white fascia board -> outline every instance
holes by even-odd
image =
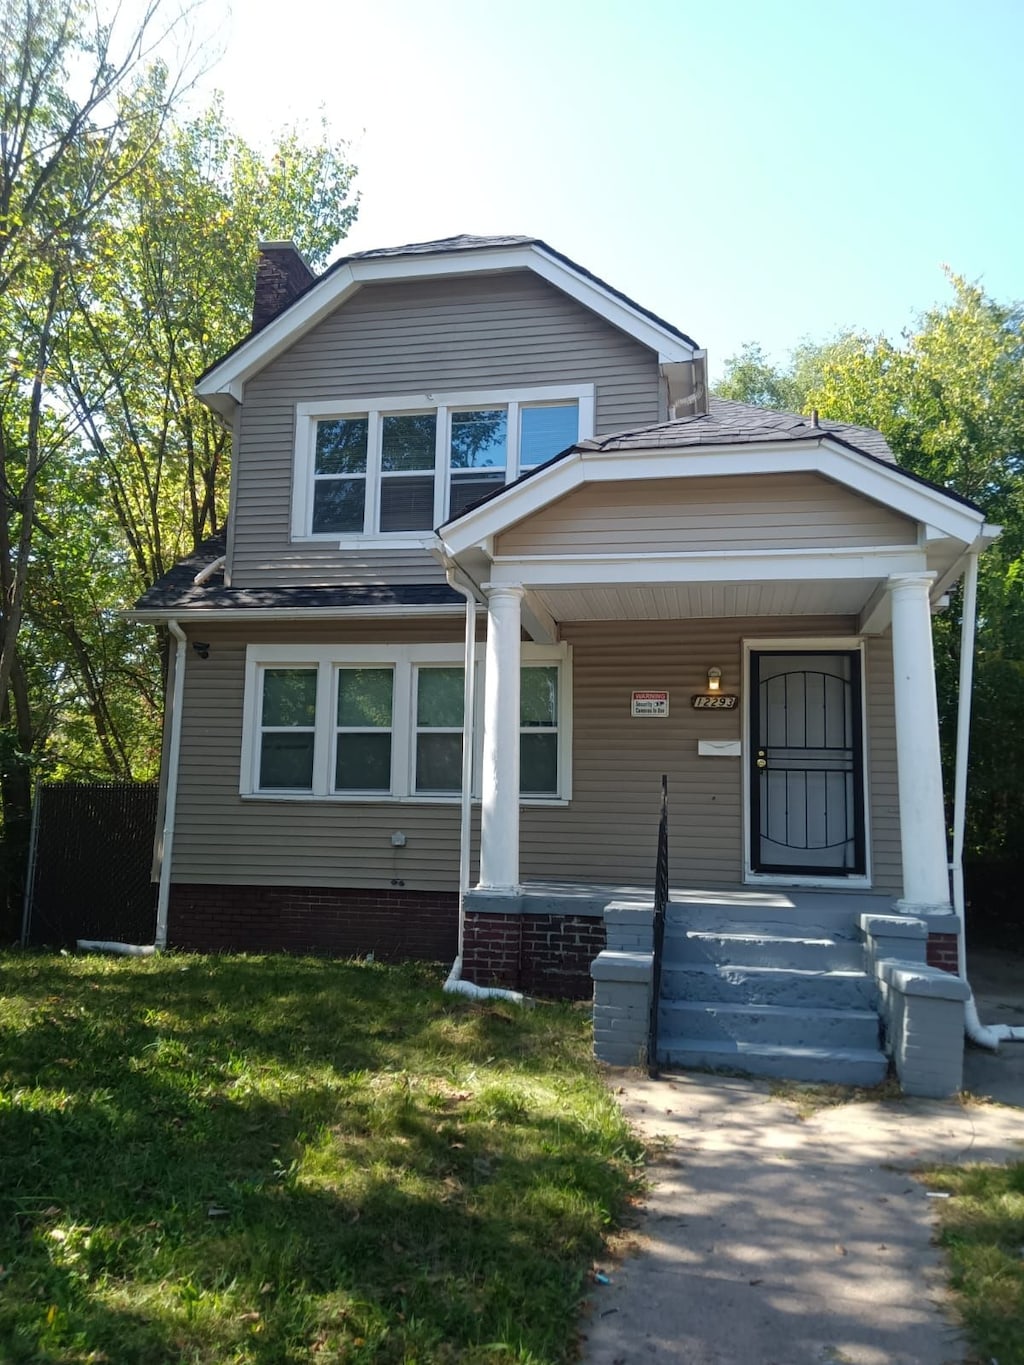
[[[237,402],[241,402],[246,381],[295,341],[300,334],[318,322],[359,287],[351,267],[344,266],[338,269],[311,289],[295,304],[273,319],[197,382],[195,386],[196,395],[215,408],[221,395],[228,395]]]
[[[660,363],[691,360],[698,352],[679,337],[592,280],[577,274],[534,244],[530,249],[533,257],[530,268],[568,295],[657,353]]]
[[[523,586],[529,590],[609,584],[706,583],[823,580],[875,580],[893,575],[920,573],[927,569],[925,557],[919,550],[888,547],[868,548],[762,551],[720,551],[667,554],[615,555],[558,557],[554,556],[520,557],[496,562],[491,568],[490,586]]]
[[[262,608],[194,608],[182,607],[136,611],[130,610],[118,613],[124,620],[144,624],[157,624],[179,618],[183,625],[196,625],[205,622],[259,623],[269,621],[291,621],[299,624],[312,620],[393,619],[415,617],[464,617],[465,604],[404,604],[354,607]]]
[[[196,394],[216,409],[225,394],[240,402],[244,383],[347,298],[363,284],[495,273],[528,269],[657,353],[662,360],[689,360],[694,351],[686,342],[592,280],[580,275],[533,244],[510,247],[420,255],[355,259],[332,271],[295,303],[249,339],[197,383]]]
[[[582,485],[585,481],[582,471],[583,453],[578,450],[519,483],[510,486],[505,493],[479,507],[469,510],[445,528],[443,541],[447,551],[454,556],[470,548],[479,546],[490,554],[492,538],[517,522]]]
[[[782,442],[712,446],[686,446],[629,451],[579,450],[476,509],[470,511],[445,531],[445,540],[456,554],[472,545],[480,544],[586,483],[717,476],[740,476],[803,472],[820,474],[917,522],[923,522],[964,543],[971,544],[981,532],[983,516],[940,491],[907,479],[897,466],[889,466],[824,439],[808,446]]]
[[[883,463],[825,438],[814,444],[766,443],[637,452],[585,451],[586,480],[668,477],[667,464],[685,457],[685,468],[672,470],[671,477],[815,472],[914,520],[938,528],[940,534],[973,543],[985,521],[982,514],[943,492],[912,480],[897,466]]]

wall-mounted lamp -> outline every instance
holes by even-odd
[[[206,660],[209,656],[210,648],[210,644],[206,642],[193,641],[192,647],[199,658]]]
[[[720,688],[722,673],[721,669],[716,667],[710,667],[707,673],[707,683],[709,692],[718,692]]]

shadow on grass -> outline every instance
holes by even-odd
[[[109,964],[38,967],[20,994],[21,1008],[0,1007],[0,1170],[0,1262],[6,1269],[0,1312],[0,1356],[13,1362],[107,1360],[121,1362],[348,1360],[560,1360],[569,1354],[585,1267],[629,1192],[632,1152],[595,1084],[581,1077],[580,1029],[561,1011],[514,1015],[441,996],[422,969],[398,972],[336,963],[163,961],[159,970],[111,972]],[[533,1075],[543,1076],[544,1102],[527,1093]]]

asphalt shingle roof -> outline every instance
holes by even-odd
[[[223,569],[216,571],[204,584],[195,585],[195,575],[225,553],[224,533],[203,542],[194,553],[178,563],[141,596],[134,605],[134,611],[257,610],[271,608],[325,608],[378,607],[383,610],[395,605],[442,606],[463,605],[463,597],[443,583],[419,584],[340,584],[318,586],[238,588],[224,586]]]
[[[895,464],[896,459],[884,436],[874,429],[820,418],[815,428],[811,417],[763,408],[735,401],[711,397],[706,414],[697,414],[644,428],[581,441],[577,448],[583,450],[621,450],[663,448],[699,445],[762,443],[815,439],[824,434],[836,436],[847,444],[888,463]]]

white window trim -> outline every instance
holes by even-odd
[[[326,645],[249,644],[246,651],[239,788],[241,798],[260,801],[326,801],[345,804],[393,804],[458,805],[461,794],[415,793],[415,728],[413,676],[416,666],[463,666],[464,646],[455,643],[404,645]],[[392,792],[335,792],[333,788],[336,671],[343,666],[392,668],[394,672],[392,723]],[[261,673],[265,667],[318,668],[313,790],[259,790]],[[572,799],[572,657],[569,645],[522,644],[520,665],[557,665],[559,669],[558,710],[559,793],[551,796],[530,795],[520,798],[523,805],[546,807],[567,806]],[[482,748],[485,645],[477,645],[476,713],[473,719],[474,753],[472,800],[479,801]]]
[[[866,643],[862,636],[811,636],[767,639],[752,638],[743,640],[741,696],[742,702],[742,740],[743,882],[749,885],[784,885],[837,890],[846,887],[865,889],[873,886],[872,848],[871,771],[869,764],[869,724]],[[861,715],[865,856],[865,871],[861,874],[825,876],[755,872],[751,865],[751,775],[749,758],[750,750],[750,661],[752,652],[802,653],[811,654],[819,652],[846,651],[859,653],[861,674]]]
[[[316,429],[317,421],[358,417],[368,418],[368,438],[364,527],[376,525],[381,474],[380,463],[380,435],[382,415],[437,412],[434,508],[435,527],[447,520],[447,500],[450,478],[450,414],[453,409],[500,407],[508,409],[508,456],[505,474],[506,485],[519,477],[519,412],[522,406],[576,402],[578,411],[578,441],[594,435],[596,388],[594,384],[536,386],[514,389],[486,389],[349,399],[338,402],[301,402],[296,405],[296,424],[293,462],[291,540],[325,542],[353,549],[374,545],[421,547],[433,541],[432,529],[397,532],[312,533]]]

